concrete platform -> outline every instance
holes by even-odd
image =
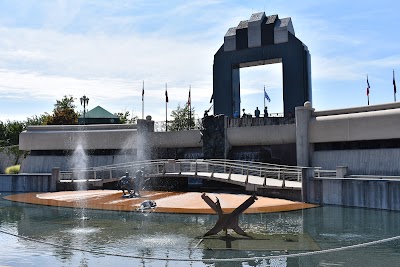
[[[215,212],[203,201],[199,192],[177,192],[145,191],[141,192],[141,197],[135,198],[128,198],[123,196],[121,191],[113,190],[89,190],[87,191],[67,191],[48,193],[31,193],[17,194],[4,197],[4,199],[20,202],[42,205],[79,208],[82,207],[93,209],[124,211],[136,211],[144,200],[156,200],[157,206],[154,212],[191,214],[215,214]],[[316,205],[279,199],[264,197],[258,197],[257,201],[244,212],[247,213],[262,213],[288,211],[316,207]],[[247,199],[250,195],[219,193],[206,193],[214,202],[217,196],[220,201],[221,205],[224,212],[228,213],[232,211]]]

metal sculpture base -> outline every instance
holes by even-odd
[[[208,236],[218,234],[222,230],[224,230],[227,236],[227,229],[231,229],[240,235],[245,236],[249,236],[238,226],[239,217],[242,213],[254,203],[257,198],[254,194],[244,202],[231,213],[227,214],[224,214],[220,205],[219,199],[214,203],[204,192],[201,197],[214,211],[218,214],[219,218],[214,227],[204,234],[204,236]]]

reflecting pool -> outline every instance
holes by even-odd
[[[218,215],[192,215],[107,211],[43,206],[12,202],[2,199],[6,194],[2,193],[0,201],[0,238],[1,244],[0,265],[13,266],[113,266],[127,264],[127,266],[365,266],[397,266],[400,256],[400,213],[380,210],[327,206],[297,211],[261,214],[241,215],[239,224],[253,239],[234,235],[226,237],[222,234],[202,240],[202,235],[215,225]]]

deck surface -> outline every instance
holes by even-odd
[[[11,195],[4,197],[5,199],[18,202],[52,206],[69,207],[77,208],[82,207],[93,209],[111,210],[120,211],[136,211],[144,200],[152,200],[156,201],[157,205],[153,212],[192,214],[215,214],[215,212],[205,203],[201,197],[202,193],[194,192],[175,192],[153,191],[145,191],[141,192],[141,197],[133,198],[123,197],[122,192],[115,190],[90,190],[86,191],[67,191],[47,193],[27,193]],[[316,207],[316,205],[280,199],[264,197],[258,196],[256,202],[245,211],[245,213],[262,213],[288,211]],[[231,212],[248,198],[251,196],[240,194],[214,193],[206,193],[215,202],[217,196],[224,212]]]

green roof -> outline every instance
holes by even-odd
[[[115,119],[119,118],[119,117],[109,112],[103,108],[99,106],[98,106],[93,109],[87,112],[86,111],[85,117],[86,119],[95,118],[100,118]],[[83,118],[83,113],[82,115],[78,117],[81,118]]]

